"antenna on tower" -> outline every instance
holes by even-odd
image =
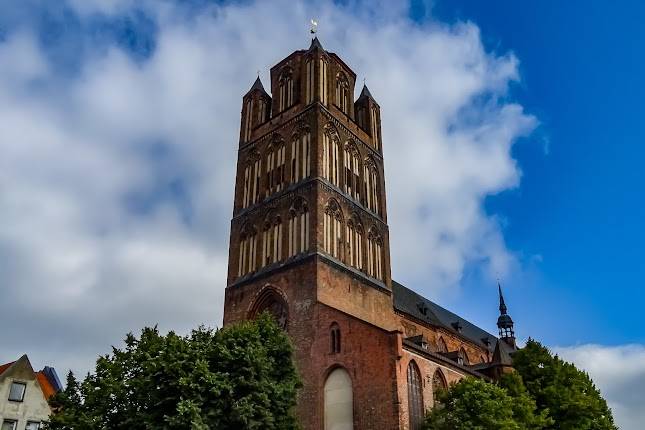
[[[314,36],[317,32],[318,23],[317,20],[313,19],[311,19],[310,22],[311,23],[310,32]]]

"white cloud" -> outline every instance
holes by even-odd
[[[623,430],[641,430],[645,421],[645,411],[642,407],[645,403],[645,345],[630,345],[608,346],[589,344],[569,347],[557,347],[552,350],[557,353],[566,361],[572,362],[582,369],[587,371],[607,401],[612,410],[617,425]]]
[[[394,275],[399,279],[436,295],[458,285],[467,264],[477,264],[490,271],[504,271],[514,264],[496,219],[482,210],[484,197],[519,185],[520,171],[509,151],[517,138],[533,130],[537,121],[505,97],[508,85],[518,79],[518,60],[511,54],[499,56],[485,51],[476,25],[468,23],[448,26],[433,22],[421,26],[406,19],[404,3],[342,7],[329,2],[318,5],[286,1],[205,7],[195,16],[178,12],[167,2],[136,2],[136,7],[154,16],[160,26],[152,57],[139,62],[115,46],[85,55],[78,73],[70,77],[51,66],[32,33],[9,34],[0,45],[0,177],[0,282],[3,286],[2,323],[16,328],[5,335],[0,360],[10,360],[27,351],[36,365],[52,363],[63,373],[68,367],[85,372],[98,353],[104,353],[128,331],[159,322],[161,328],[184,331],[201,323],[217,325],[221,320],[241,97],[251,84],[259,67],[267,85],[268,68],[293,50],[308,47],[307,26],[309,16],[320,16],[320,37],[325,47],[340,54],[368,84],[382,109]],[[135,2],[73,1],[82,22],[97,13],[118,14],[135,7]]]

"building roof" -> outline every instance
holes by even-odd
[[[45,398],[48,399],[62,389],[62,386],[54,368],[47,366],[42,370],[34,373],[28,358],[25,353],[19,360],[0,365],[0,375],[1,375],[15,365],[20,366],[24,369],[27,369],[34,374],[35,378],[38,382]]]
[[[409,289],[396,281],[392,281],[392,290],[395,310],[396,309],[417,319],[442,328],[459,336],[464,337],[472,342],[489,350],[494,351],[498,338],[461,317],[449,311],[430,300]],[[484,342],[488,338],[490,342],[487,346]]]
[[[7,363],[0,365],[0,375],[11,366],[14,362],[11,362]]]

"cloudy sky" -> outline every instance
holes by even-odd
[[[637,429],[645,414],[645,331],[639,319],[644,271],[642,245],[643,128],[636,103],[644,99],[641,78],[645,72],[636,41],[644,39],[636,9],[590,9],[586,2],[520,7],[508,0],[491,5],[476,1],[396,2],[321,1],[221,2],[206,0],[6,0],[0,4],[0,324],[0,363],[28,353],[35,366],[54,365],[62,376],[70,368],[82,374],[127,333],[152,324],[182,332],[203,323],[214,327],[221,323],[241,95],[247,91],[258,72],[267,85],[269,68],[292,51],[309,47],[308,20],[317,16],[322,46],[339,54],[367,84],[382,108],[386,176],[394,278],[494,332],[496,316],[496,277],[501,279],[520,337],[534,336],[590,372],[610,402],[623,429]]]

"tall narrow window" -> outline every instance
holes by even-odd
[[[265,223],[263,234],[263,242],[262,265],[266,265],[274,263],[280,260],[282,255],[282,225],[280,217],[269,217]]]
[[[441,370],[437,369],[434,374],[432,379],[432,383],[433,401],[436,406],[437,403],[437,396],[440,391],[447,389],[447,384],[444,376]]]
[[[359,153],[354,144],[350,141],[345,144],[344,157],[344,169],[345,191],[352,197],[358,200],[360,199],[360,182]]]
[[[252,153],[244,171],[243,205],[243,209],[258,202],[259,201],[260,185],[260,179],[261,175],[260,168],[260,159],[258,153]]]
[[[325,382],[324,389],[324,430],[353,430],[353,400],[352,383],[348,373],[345,369],[337,368],[330,373]]]
[[[267,104],[266,100],[262,99],[259,99],[258,103],[257,120],[257,124],[261,124],[265,122],[266,116],[266,110]]]
[[[281,74],[278,81],[279,99],[279,110],[280,112],[292,106],[294,99],[294,86],[291,69],[285,69]]]
[[[290,211],[288,238],[288,254],[290,257],[306,251],[309,249],[309,215],[308,208],[303,199],[298,199],[291,208]]]
[[[379,196],[379,180],[376,165],[372,159],[368,158],[366,161],[364,169],[364,191],[365,195],[364,197],[367,208],[373,212],[380,215]]]
[[[363,270],[362,257],[362,246],[363,230],[358,220],[358,218],[355,214],[347,223],[346,231],[347,255],[347,263],[360,270]]]
[[[323,164],[322,169],[323,177],[329,180],[333,185],[340,186],[339,148],[340,147],[339,143],[338,136],[335,132],[329,132],[327,128],[323,136]]]
[[[238,265],[238,276],[242,276],[255,270],[256,266],[256,259],[257,237],[255,228],[246,226],[242,228],[242,232],[240,238],[239,258]]]
[[[306,64],[306,79],[305,100],[306,104],[312,103],[314,99],[315,86],[314,59],[309,59]]]
[[[421,375],[418,367],[414,361],[410,361],[407,370],[408,405],[409,426],[410,430],[418,430],[422,428],[424,417],[423,390]]]
[[[281,191],[284,186],[285,178],[285,146],[280,143],[274,145],[270,145],[267,151],[266,160],[266,195],[268,196],[276,192]]]
[[[336,258],[340,258],[341,250],[341,226],[342,214],[338,205],[333,199],[327,206],[323,218],[323,234],[324,238],[323,247],[324,251]]]
[[[341,349],[341,333],[340,328],[337,323],[333,323],[330,329],[330,350],[332,354],[336,354],[340,353]]]
[[[371,133],[375,148],[380,151],[380,146],[378,119],[378,115],[376,107],[371,108],[371,126],[372,128]]]
[[[310,175],[310,159],[311,137],[309,130],[306,130],[297,135],[292,142],[291,151],[291,182],[296,183]]]
[[[382,240],[377,230],[373,227],[369,232],[368,237],[368,275],[379,280],[383,280],[383,255],[382,248],[383,250]]]
[[[251,136],[252,126],[252,99],[250,96],[246,103],[245,113],[244,136],[244,141],[249,141]]]
[[[328,83],[328,64],[322,57],[319,61],[320,69],[319,86],[320,100],[322,104],[326,106],[328,103],[327,91]]]
[[[349,84],[347,79],[344,73],[338,73],[336,81],[336,104],[340,110],[344,112],[345,114],[349,114],[349,105],[350,101],[349,90]]]

